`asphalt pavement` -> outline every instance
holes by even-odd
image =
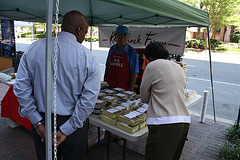
[[[197,90],[198,94],[203,95],[204,90],[210,91],[209,92],[207,109],[206,113],[208,118],[212,119],[214,118],[213,95],[214,95],[215,112],[216,120],[222,122],[233,123],[237,119],[240,102],[239,95],[240,97],[240,53],[229,52],[221,53],[212,52],[212,70],[213,86],[213,90],[211,84],[210,70],[209,53],[207,52],[196,52],[188,51],[184,54],[183,61],[187,63],[187,68],[188,70],[186,74],[187,82],[187,88]],[[193,106],[190,110],[192,114],[199,115],[201,111],[201,106]]]

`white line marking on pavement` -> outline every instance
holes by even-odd
[[[187,65],[187,67],[197,67],[194,65]]]
[[[240,85],[238,84],[231,83],[218,81],[214,81],[212,82],[222,84],[229,85],[236,86],[240,87]],[[197,80],[205,81],[210,82],[210,80],[206,79],[196,78],[192,77],[188,77],[186,78]]]

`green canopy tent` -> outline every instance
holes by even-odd
[[[82,12],[87,18],[91,26],[114,25],[112,24],[118,25],[122,24],[129,25],[152,25],[156,26],[160,25],[167,26],[197,26],[208,27],[209,24],[208,19],[208,14],[207,12],[193,7],[177,0],[110,0],[63,0],[65,1],[60,1],[59,14],[63,15],[71,10],[77,10]],[[8,0],[6,1],[0,1],[0,19],[8,19],[21,21],[40,22],[46,22],[47,0],[25,0],[21,1],[17,0]],[[60,20],[61,22],[61,15]]]
[[[59,19],[60,23],[63,15],[71,10],[77,10],[83,13],[88,20],[90,26],[102,26],[125,25],[132,26],[130,25],[141,26],[166,26],[207,27],[208,31],[208,36],[209,37],[209,20],[207,12],[191,6],[176,0],[101,0],[60,0],[59,9]],[[51,68],[49,62],[51,62],[51,40],[50,42],[53,18],[56,16],[52,13],[57,9],[53,5],[53,0],[4,0],[0,1],[0,19],[4,19],[34,22],[47,22],[47,30],[46,69],[47,67],[46,77],[51,77]],[[50,102],[51,102],[50,78],[46,78],[46,83],[47,89],[46,93],[47,100],[46,104],[47,108],[46,113],[46,120],[50,123],[51,106]],[[211,58],[210,39],[208,38],[209,45],[209,54],[210,70],[214,116],[214,122],[215,120],[215,111],[213,85],[212,70]],[[51,137],[51,126],[47,126],[48,132],[46,137]],[[48,149],[49,156],[51,159],[51,154]],[[50,142],[47,147],[51,148]]]

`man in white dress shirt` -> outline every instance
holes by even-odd
[[[88,118],[94,109],[95,104],[100,88],[100,71],[94,55],[90,53],[90,51],[81,44],[84,39],[88,29],[88,23],[83,14],[77,11],[70,11],[63,17],[62,26],[62,32],[58,34],[57,70],[57,89],[56,94],[57,112],[57,132],[58,158],[62,157],[67,160],[80,159],[85,159],[85,153],[87,148],[88,138]],[[16,81],[14,87],[14,92],[17,97],[20,104],[19,112],[23,117],[27,117],[32,123],[32,129],[38,160],[46,158],[45,147],[45,127],[44,123],[45,107],[45,88],[45,71],[46,39],[41,39],[30,46],[23,55],[17,72]],[[53,85],[54,45],[52,47],[52,74],[51,78],[52,84],[52,96],[53,94]],[[52,97],[52,114],[53,112],[53,95]],[[52,40],[54,44],[54,37]]]

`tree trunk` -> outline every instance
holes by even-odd
[[[224,38],[224,42],[230,42],[231,26],[227,26],[227,30],[226,30]]]
[[[200,31],[201,27],[198,27],[197,32],[197,39],[200,39]]]
[[[221,28],[219,38],[219,40],[224,41],[225,29],[227,28],[224,26],[222,27]]]
[[[216,24],[213,24],[211,29],[211,33],[210,37],[211,39],[215,39],[216,31]]]

